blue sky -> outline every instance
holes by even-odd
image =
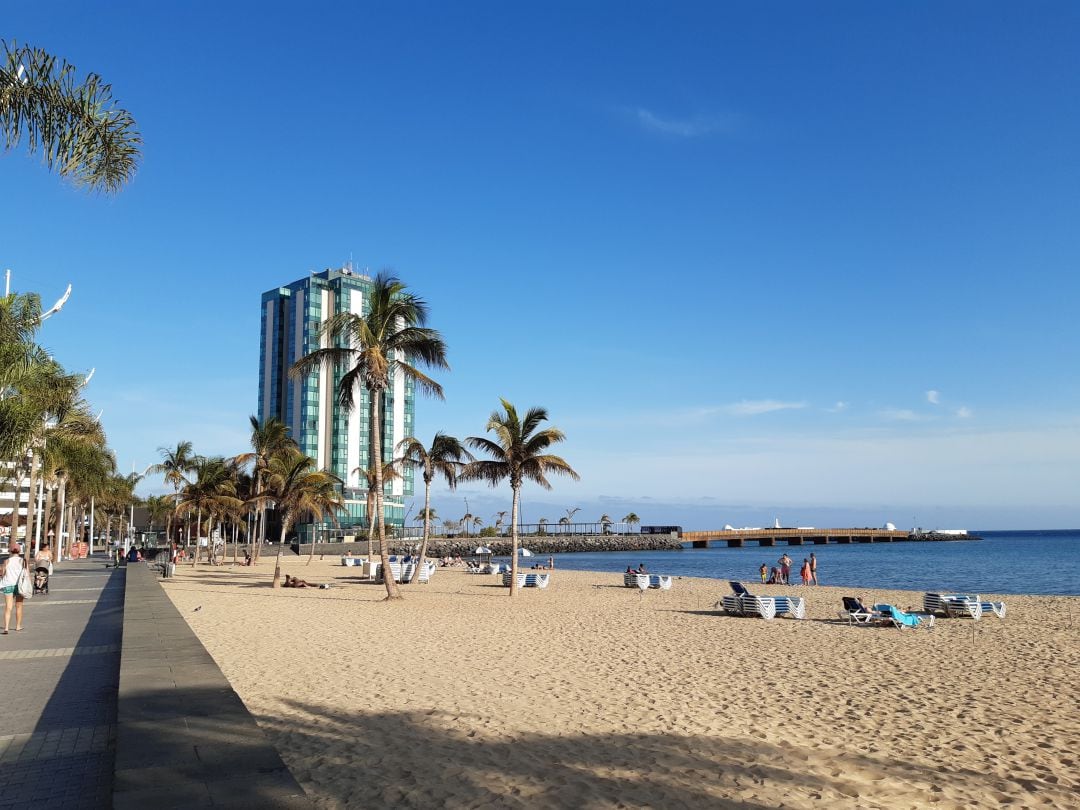
[[[1076,527],[1080,469],[1077,293],[1080,112],[1080,7],[1067,3],[602,3],[320,4],[163,2],[6,8],[2,36],[45,48],[106,79],[140,125],[146,149],[137,179],[116,197],[89,196],[51,175],[21,149],[0,156],[0,268],[12,268],[15,288],[56,298],[72,282],[73,298],[41,338],[69,368],[98,368],[89,390],[124,468],[155,462],[158,447],[189,438],[201,453],[238,453],[256,403],[260,292],[351,258],[359,268],[390,268],[425,298],[451,349],[445,401],[418,403],[418,432],[477,436],[501,395],[523,407],[542,404],[569,437],[561,450],[583,479],[524,492],[525,519],[554,518],[576,505],[588,519],[634,510],[646,521],[702,528],[770,522],[995,527]],[[478,489],[435,494],[445,516],[505,508],[508,493]]]

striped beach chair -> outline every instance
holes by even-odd
[[[671,589],[673,581],[671,576],[655,575],[648,575],[649,587],[654,589],[669,590]]]
[[[624,573],[624,586],[630,588],[636,588],[644,590],[649,588],[649,575],[632,573]]]
[[[924,598],[924,612],[933,615],[940,615],[951,618],[968,616],[976,620],[981,618],[985,606],[992,603],[984,603],[978,595],[958,594],[925,593]],[[1001,607],[1001,616],[1004,616],[1004,603],[998,603]],[[997,615],[997,611],[991,607],[991,611]]]
[[[721,608],[728,614],[740,616],[744,615],[741,602],[740,597],[733,595],[727,595],[714,605],[714,608]]]
[[[779,596],[771,597],[774,602],[776,615],[785,615],[795,619],[804,619],[806,610],[805,601],[802,597]]]
[[[1001,619],[1005,619],[1006,606],[1005,602],[998,602],[982,601],[980,604],[983,615],[990,613]]]
[[[761,597],[749,595],[739,597],[740,603],[743,615],[751,616],[755,615],[767,620],[772,620],[777,614],[776,598],[772,597]]]
[[[550,580],[550,574],[545,574],[519,572],[517,578],[518,588],[530,587],[534,587],[542,589],[548,587]],[[512,573],[509,571],[503,574],[503,586],[510,587],[513,580]]]

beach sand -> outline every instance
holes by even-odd
[[[292,556],[284,570],[311,581],[335,583],[330,590],[271,590],[272,557],[251,568],[184,566],[164,586],[318,807],[568,807],[836,807],[865,808],[1080,807],[1080,597],[1007,597],[1007,619],[939,620],[933,630],[854,627],[836,621],[842,598],[853,589],[755,586],[751,590],[806,596],[805,621],[726,617],[712,607],[729,589],[726,582],[681,577],[669,593],[622,588],[622,575],[555,570],[548,590],[525,590],[513,599],[490,577],[441,568],[429,584],[405,586],[403,602],[382,603],[385,591],[329,558],[309,565]],[[921,593],[860,590],[871,601],[921,608]]]

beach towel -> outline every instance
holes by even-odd
[[[918,627],[921,621],[919,617],[915,615],[906,613],[892,605],[875,605],[875,610],[882,612],[888,613],[894,621],[909,627]]]

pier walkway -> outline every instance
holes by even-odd
[[[836,529],[764,528],[681,532],[680,539],[685,543],[690,542],[694,548],[706,548],[712,541],[723,541],[730,547],[741,547],[752,541],[760,546],[771,547],[782,543],[795,546],[810,544],[824,545],[830,543],[852,544],[856,543],[895,542],[919,539],[902,530],[840,528]]]

